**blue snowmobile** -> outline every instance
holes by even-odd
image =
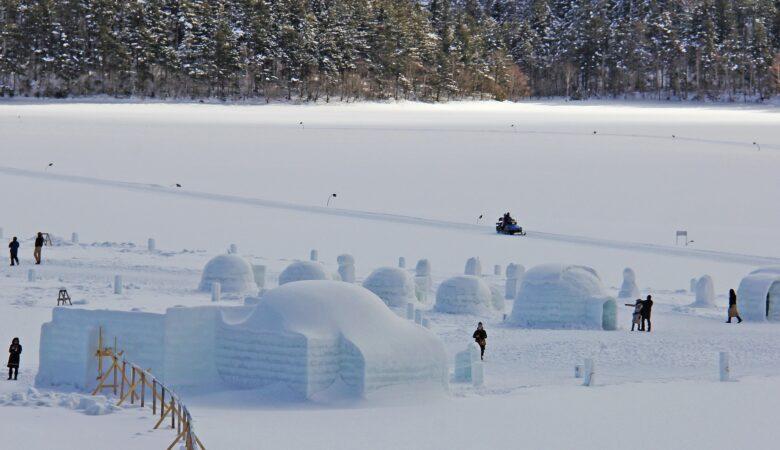
[[[499,218],[496,224],[496,232],[499,234],[515,235],[516,234],[523,236],[527,235],[526,234],[521,227],[517,224],[516,220],[508,213]]]

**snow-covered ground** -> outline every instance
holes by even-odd
[[[15,235],[22,239],[22,266],[0,268],[0,344],[20,336],[24,350],[19,383],[0,382],[0,397],[26,394],[37,369],[40,325],[50,319],[59,286],[67,287],[79,307],[163,312],[169,306],[209,304],[209,294],[196,291],[203,264],[234,242],[245,258],[268,267],[268,287],[273,287],[280,272],[294,259],[306,259],[312,248],[334,273],[337,254],[353,253],[359,280],[404,256],[410,268],[419,257],[431,260],[434,284],[463,271],[467,257],[479,256],[486,274],[494,264],[564,262],[595,267],[613,296],[619,289],[623,268],[633,267],[641,294],[654,294],[654,333],[629,333],[631,309],[620,304],[617,332],[524,330],[504,326],[500,312],[483,317],[426,313],[451,358],[466,346],[477,320],[484,320],[489,335],[484,387],[453,383],[445,398],[389,399],[332,405],[280,402],[264,392],[184,392],[207,448],[252,449],[255,441],[290,448],[463,448],[483,445],[501,448],[771,448],[777,440],[772,431],[773,400],[780,391],[780,326],[773,324],[723,324],[728,290],[755,267],[780,264],[780,117],[775,109],[571,104],[562,103],[421,105],[253,106],[126,104],[0,104],[0,189],[4,213],[0,218],[5,238]],[[61,448],[76,448],[74,443],[50,440],[28,426],[30,421],[61,426],[67,420],[95,437],[79,448],[107,448],[100,440],[110,429],[114,448],[167,445],[171,432],[150,432],[150,415],[130,408],[94,418],[51,401],[54,406],[0,406],[0,423],[19,422],[17,448],[46,448],[46,442],[58,442]],[[689,279],[705,274],[713,276],[717,309],[690,309]],[[45,249],[38,282],[27,282],[35,231],[51,231],[58,245]],[[530,232],[526,238],[496,236],[491,221],[509,209]],[[599,388],[578,387],[572,368],[587,356],[597,359]],[[738,383],[717,383],[717,352],[729,350]],[[674,246],[674,232],[689,231],[691,246]],[[125,294],[113,295],[113,275],[124,275]],[[159,253],[145,251],[148,237],[156,237]],[[81,245],[67,244],[73,231],[80,233]]]

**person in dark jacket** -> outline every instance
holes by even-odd
[[[651,295],[648,295],[646,299],[642,303],[641,316],[642,314],[642,325],[640,330],[650,332],[652,327],[651,320],[651,314],[653,303]]]
[[[44,238],[42,232],[38,232],[36,237],[35,242],[34,254],[35,264],[41,264],[41,254],[42,248],[44,244]]]
[[[11,242],[9,244],[11,262],[10,266],[18,265],[19,263],[18,255],[19,243],[17,237],[13,237]]]
[[[472,336],[480,347],[481,353],[481,360],[485,359],[484,358],[484,354],[486,346],[487,333],[484,329],[482,322],[479,322],[477,328]]]
[[[730,289],[729,294],[729,302],[728,315],[728,319],[726,323],[731,323],[732,318],[737,318],[739,324],[742,320],[737,307],[737,297],[734,289]]]
[[[8,380],[17,380],[18,376],[18,370],[20,363],[20,356],[22,352],[22,347],[19,342],[19,338],[13,338],[11,345],[9,348],[9,357],[7,365],[9,369]]]

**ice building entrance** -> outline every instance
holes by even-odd
[[[766,301],[766,314],[767,320],[776,321],[780,321],[780,281],[773,283],[769,290],[767,294]]]

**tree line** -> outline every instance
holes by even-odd
[[[57,97],[99,95],[123,97],[252,99],[310,101],[404,99],[430,101],[479,98],[499,100],[554,96],[573,98],[640,96],[662,99],[766,99],[780,90],[780,0],[123,0],[0,0],[0,95]]]

